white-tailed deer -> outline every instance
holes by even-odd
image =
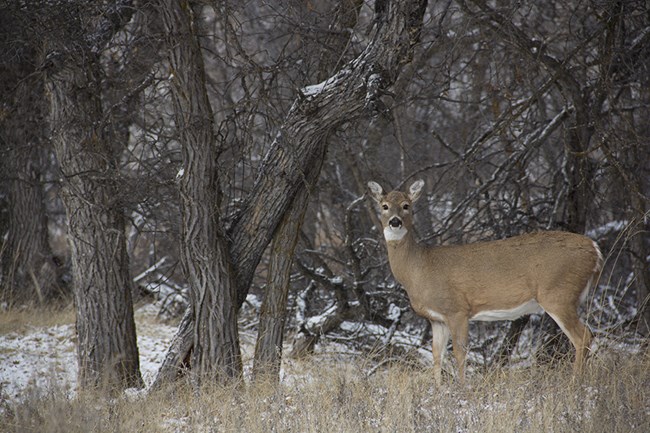
[[[372,181],[368,183],[372,198],[379,203],[380,217],[387,246],[389,262],[393,274],[406,290],[413,310],[431,322],[433,339],[432,346],[435,380],[440,385],[443,358],[450,335],[461,381],[464,377],[464,363],[467,349],[469,320],[513,320],[522,315],[546,311],[569,338],[576,350],[574,371],[581,372],[591,341],[591,333],[580,321],[577,309],[598,277],[603,263],[602,255],[596,243],[583,235],[553,231],[522,235],[502,240],[476,243],[466,245],[433,247],[417,244],[414,235],[412,213],[412,205],[420,196],[425,182],[417,180],[410,187],[408,193],[397,191],[386,193],[380,185]]]

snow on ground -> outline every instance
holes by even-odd
[[[0,336],[0,400],[7,398],[11,400],[20,399],[21,394],[28,386],[33,386],[43,389],[50,385],[60,385],[61,389],[72,390],[75,382],[76,367],[77,363],[75,351],[74,333],[74,324],[49,327],[30,327],[27,332],[21,333],[13,332]]]
[[[63,390],[73,394],[76,387],[77,377],[76,339],[74,323],[48,327],[26,326],[26,330],[0,335],[0,411],[4,402],[20,400],[26,389],[35,388],[42,390],[50,389]],[[144,305],[136,310],[135,315],[141,373],[146,385],[151,384],[162,362],[173,337],[177,330],[177,325],[163,324],[157,317],[164,299],[159,299],[158,302]],[[252,360],[256,334],[246,329],[240,329],[240,336],[242,355],[245,361]],[[246,371],[250,375],[251,362],[246,362]],[[255,308],[255,299],[247,298]]]
[[[177,326],[173,325],[163,324],[156,318],[160,309],[158,304],[147,304],[137,310],[135,316],[138,341],[138,346],[140,357],[140,366],[144,382],[148,385],[152,382],[159,367],[162,363],[167,350],[169,348],[171,341],[177,330]]]
[[[74,323],[49,327],[28,327],[27,331],[19,332],[11,332],[0,336],[0,400],[19,400],[25,389],[32,387],[43,389],[50,387],[74,392],[76,385],[77,361],[76,356]],[[151,383],[158,368],[162,362],[170,342],[176,331],[176,327],[158,322],[155,318],[159,309],[155,304],[147,304],[136,311],[136,318],[141,371],[146,384]]]

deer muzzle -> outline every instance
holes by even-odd
[[[394,229],[398,229],[402,227],[402,220],[398,217],[394,217],[390,219],[388,223],[389,226]]]

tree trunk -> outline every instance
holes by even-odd
[[[194,324],[192,308],[188,308],[183,316],[176,335],[174,337],[161,366],[153,382],[150,387],[151,390],[158,390],[166,384],[173,382],[176,378],[182,374],[183,369],[188,357],[192,353]]]
[[[197,38],[193,32],[191,10],[187,3],[174,0],[163,0],[160,6],[168,40],[170,65],[174,73],[172,80],[172,93],[174,101],[176,125],[180,134],[183,164],[180,180],[181,204],[181,263],[190,288],[192,316],[194,320],[192,370],[197,386],[208,376],[221,384],[240,379],[242,375],[242,365],[239,344],[237,324],[236,288],[228,256],[228,250],[219,215],[219,186],[216,163],[219,153],[213,131],[213,116],[206,89],[203,62]]]
[[[427,1],[423,0],[397,1],[399,0],[376,2],[375,25],[368,45],[360,56],[342,67],[340,71],[329,79],[317,85],[304,88],[294,103],[262,163],[258,177],[228,235],[230,256],[235,271],[238,309],[246,298],[256,267],[282,219],[294,201],[295,196],[302,189],[310,170],[318,166],[325,153],[328,135],[337,127],[365,113],[374,113],[382,105],[380,98],[395,81],[404,64],[411,60],[414,45],[418,42]],[[158,374],[168,377],[172,376],[161,370]],[[179,330],[178,336],[187,335]],[[176,356],[178,362],[183,356]]]
[[[76,324],[78,343],[79,382],[82,388],[105,386],[116,389],[142,386],[134,320],[128,257],[126,251],[125,220],[117,180],[116,160],[105,138],[101,123],[102,115],[99,58],[88,54],[81,65],[72,61],[49,77],[46,83],[50,99],[53,142],[63,177],[62,196],[68,219],[68,235],[71,247],[74,296],[77,313]]]
[[[261,378],[275,382],[279,381],[283,340],[283,334],[286,317],[286,306],[288,295],[293,257],[309,200],[310,191],[315,186],[324,155],[316,160],[319,167],[307,171],[309,178],[298,192],[292,205],[285,215],[273,238],[265,296],[261,310],[255,352],[253,374],[256,379]],[[329,77],[344,54],[352,33],[347,29],[353,29],[356,25],[360,8],[363,2],[359,0],[340,0],[334,7],[329,36],[324,42],[324,48],[321,54],[318,79],[323,80]]]
[[[307,206],[308,202],[308,194],[307,189],[303,189],[296,198],[294,206],[287,214],[280,226],[271,245],[271,256],[269,264],[264,300],[260,312],[257,338],[254,355],[253,378],[257,380],[267,380],[278,383],[282,354],[284,327],[287,313],[286,306],[289,292],[291,271],[295,249]]]
[[[581,99],[572,101],[576,108],[576,112],[571,123],[566,126],[568,138],[565,148],[566,165],[565,169],[567,186],[567,210],[566,229],[571,232],[584,234],[587,226],[587,216],[593,202],[592,182],[593,178],[593,166],[589,156],[589,146],[591,139],[590,123],[594,120],[586,116],[585,102]]]
[[[6,240],[0,249],[0,268],[2,272],[0,297],[8,302],[31,302],[44,304],[61,291],[57,286],[57,267],[54,262],[49,242],[48,225],[44,200],[44,191],[41,177],[46,151],[45,114],[46,108],[43,99],[43,84],[41,78],[33,76],[16,83],[16,92],[9,97],[12,102],[11,110],[1,127],[3,147],[7,147],[3,162],[4,174],[8,179],[8,231]]]
[[[311,193],[320,172],[320,166],[309,171],[310,178],[304,188],[299,192],[291,209],[287,212],[274,237],[271,247],[271,255],[268,272],[265,296],[261,309],[254,358],[253,376],[257,380],[261,379],[278,382],[282,355],[284,328],[287,312],[287,302],[290,285],[290,279],[295,250]]]

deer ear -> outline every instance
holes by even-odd
[[[409,197],[412,202],[414,202],[418,200],[421,194],[423,186],[424,186],[424,181],[422,180],[416,180],[409,188]]]
[[[384,194],[384,191],[382,187],[377,183],[373,181],[369,181],[367,185],[370,191],[370,196],[377,202],[381,202],[383,198]]]

